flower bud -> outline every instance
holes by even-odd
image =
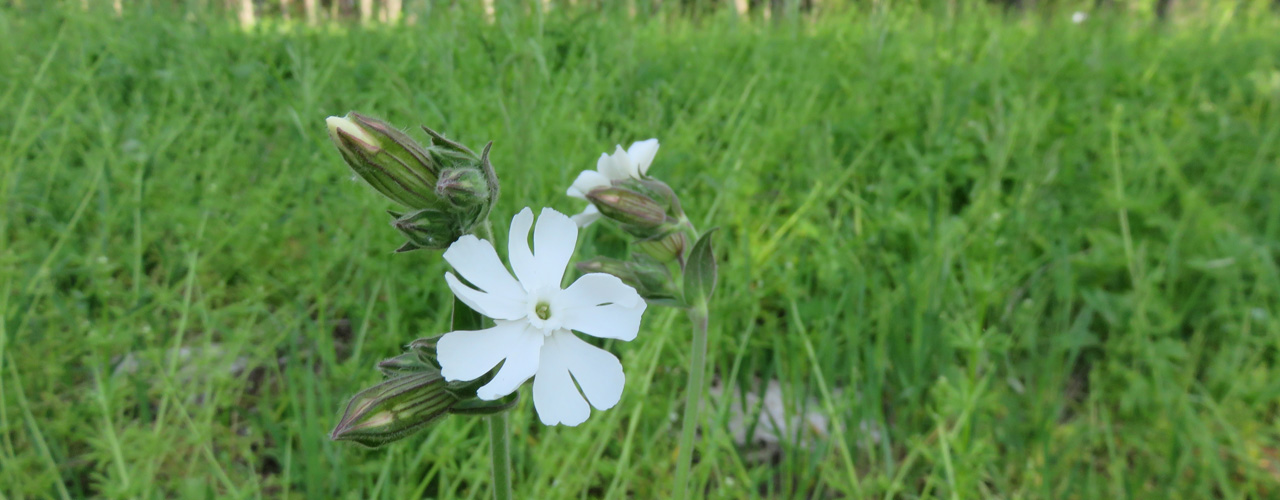
[[[667,230],[652,237],[638,241],[637,246],[646,254],[660,262],[678,261],[683,267],[685,250],[688,246],[688,237],[685,231],[677,224],[666,226]]]
[[[375,447],[395,441],[411,434],[447,415],[449,411],[459,400],[446,389],[447,385],[438,370],[425,370],[393,378],[356,394],[349,402],[340,421],[331,434],[331,439],[353,441],[366,446]]]
[[[439,205],[438,199],[434,194],[439,168],[425,149],[410,137],[384,122],[352,112],[345,117],[330,117],[326,120],[331,138],[348,164],[356,174],[379,192],[393,201],[409,208],[420,209]]]
[[[442,171],[436,186],[436,194],[450,203],[453,207],[466,208],[480,206],[488,203],[491,198],[489,184],[485,176],[481,171],[474,168],[452,168]]]
[[[576,264],[577,269],[584,273],[599,272],[609,274],[619,278],[626,284],[636,289],[642,298],[654,304],[679,305],[679,292],[669,269],[666,265],[644,254],[635,254],[632,261],[625,261],[604,257],[599,257]]]
[[[435,369],[440,369],[430,363],[423,355],[423,353],[411,350],[395,357],[384,360],[378,363],[377,368],[384,376],[391,377],[396,377],[413,373]]]
[[[666,183],[654,178],[645,178],[643,179],[628,179],[619,183],[618,186],[640,193],[650,198],[660,205],[670,218],[679,219],[685,215],[677,195]]]
[[[584,273],[603,273],[612,275],[619,278],[625,283],[635,288],[636,277],[634,272],[625,261],[606,257],[599,257],[579,262],[575,266],[578,270]]]
[[[603,216],[623,224],[625,229],[639,237],[649,237],[654,234],[652,230],[662,225],[667,218],[664,207],[650,197],[632,190],[619,187],[607,187],[594,190],[586,194],[587,199],[593,203]]]
[[[466,233],[465,227],[469,227],[473,223],[466,220],[461,221],[454,218],[459,215],[440,210],[427,208],[406,215],[395,212],[387,212],[396,218],[390,224],[409,240],[395,251],[400,252],[422,249],[445,249],[452,243]]]
[[[421,127],[431,138],[424,146],[385,122],[351,112],[345,117],[329,117],[326,121],[333,141],[353,171],[379,192],[393,201],[414,210],[434,209],[447,212],[449,221],[464,234],[485,218],[497,199],[499,190],[497,176],[489,160],[490,142],[479,155],[465,146],[448,139],[428,127]]]

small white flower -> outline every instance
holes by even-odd
[[[567,191],[569,196],[586,200],[586,194],[595,189],[611,186],[613,181],[623,181],[631,178],[639,179],[646,174],[659,148],[659,144],[656,138],[633,143],[625,152],[619,144],[613,156],[602,152],[595,171],[589,170],[582,171]],[[588,206],[584,211],[571,219],[580,227],[587,227],[601,216],[593,204]]]
[[[1072,14],[1072,23],[1078,24],[1084,22],[1087,18],[1087,13],[1080,11],[1078,11]]]
[[[564,290],[559,286],[576,245],[578,227],[566,215],[544,207],[533,231],[533,250],[527,241],[533,221],[532,211],[527,207],[512,219],[507,253],[516,278],[512,278],[490,243],[467,234],[453,243],[442,256],[476,289],[462,283],[452,272],[444,276],[457,298],[483,315],[495,319],[496,327],[477,331],[455,331],[444,335],[436,344],[442,375],[448,381],[475,380],[503,362],[494,379],[478,389],[477,396],[484,400],[496,400],[517,390],[528,378],[533,377],[533,401],[540,419],[546,425],[566,424],[573,427],[585,421],[590,413],[588,402],[598,410],[610,409],[619,401],[626,378],[617,357],[578,338],[572,330],[596,337],[630,341],[636,337],[645,303],[635,290],[614,276],[601,273],[585,274]]]

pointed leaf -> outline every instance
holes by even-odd
[[[718,270],[711,240],[718,228],[712,228],[704,233],[694,245],[689,255],[684,271],[684,297],[687,305],[696,308],[706,308],[715,288]]]

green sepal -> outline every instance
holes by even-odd
[[[423,249],[419,246],[407,241],[395,250],[394,249],[394,253],[403,253]]]

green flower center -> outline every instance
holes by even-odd
[[[535,312],[538,317],[543,320],[549,319],[550,315],[550,307],[549,303],[545,302],[539,302],[535,308]]]

